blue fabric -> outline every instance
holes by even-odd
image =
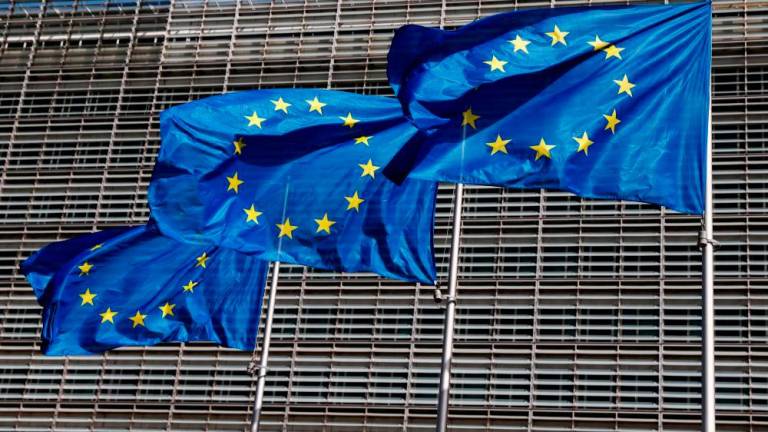
[[[119,346],[150,345],[162,342],[210,341],[233,348],[252,350],[256,340],[268,263],[238,252],[212,246],[186,245],[164,236],[150,225],[107,230],[48,245],[22,263],[22,270],[26,275],[43,310],[43,353],[49,355],[74,355],[99,353]],[[118,313],[109,321],[102,322],[107,309]],[[204,269],[196,260],[204,251],[207,257]],[[160,307],[166,307],[165,317]]]
[[[397,99],[323,90],[280,89],[242,92],[211,97],[165,110],[161,116],[162,144],[149,190],[149,204],[162,232],[177,239],[189,242],[210,242],[266,259],[346,272],[374,272],[388,277],[431,283],[435,280],[432,233],[436,182],[408,180],[399,185],[382,175],[382,168],[417,130],[404,116]],[[285,225],[286,218],[295,229],[285,233],[277,224]],[[321,230],[325,214],[333,224]],[[350,209],[350,200],[365,200]],[[325,106],[309,104],[316,99]]]
[[[398,29],[388,55],[388,77],[405,111],[422,132],[421,137],[405,146],[387,168],[388,176],[522,188],[544,188],[570,191],[580,196],[632,200],[659,204],[684,213],[702,214],[704,207],[705,162],[711,62],[711,3],[695,3],[678,5],[602,6],[528,10],[487,17],[452,32],[410,25]],[[480,117],[463,126],[465,110]],[[620,123],[606,129],[615,109]],[[533,150],[543,140],[548,153]],[[491,144],[501,140],[495,151]]]

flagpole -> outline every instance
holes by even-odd
[[[702,230],[699,236],[699,244],[703,254],[702,279],[702,385],[701,391],[702,397],[702,432],[715,432],[716,428],[715,403],[715,320],[714,297],[714,251],[718,244],[713,237],[713,177],[712,120],[712,104],[710,96],[707,138],[706,163],[705,198],[705,211]]]
[[[272,327],[276,300],[276,293],[279,274],[280,262],[276,260],[273,264],[271,281],[269,293],[269,300],[265,322],[265,328],[259,365],[257,369],[257,384],[251,428],[251,432],[259,432],[259,427],[260,415],[262,410],[266,376],[267,374],[268,359],[271,340]]]
[[[438,407],[436,427],[436,432],[445,432],[447,425],[451,367],[455,319],[456,297],[458,274],[458,260],[460,241],[460,233],[462,216],[463,184],[457,183],[455,189],[453,216],[453,224],[451,236],[451,244],[448,289],[448,294],[443,299],[446,303],[443,337],[443,345],[440,380],[438,398]]]

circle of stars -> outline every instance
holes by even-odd
[[[519,60],[513,60],[517,62],[525,62],[524,57],[531,54],[530,49],[535,49],[537,53],[546,48],[534,42],[538,38],[528,36],[522,32],[517,32],[512,39],[506,40],[512,48],[512,56],[517,55]],[[608,61],[612,59],[619,61],[623,60],[622,54],[626,49],[608,41],[602,40],[599,35],[595,35],[593,40],[585,42],[592,47],[592,52],[601,52],[605,54],[604,60]],[[482,61],[487,66],[486,73],[487,78],[493,80],[498,79],[498,74],[503,74],[507,72],[506,68],[513,57],[507,57],[502,50],[491,54],[490,59]],[[543,32],[549,39],[549,48],[563,48],[568,47],[568,38],[571,32],[554,24],[551,31]],[[505,138],[502,132],[496,133],[496,139],[485,144],[489,149],[489,156],[509,154],[508,145],[513,140],[509,137]],[[534,153],[530,156],[536,161],[543,159],[551,159],[553,150],[558,145],[548,143],[542,136],[537,144],[528,146]],[[617,95],[633,96],[633,90],[637,85],[629,79],[629,75],[625,73],[620,78],[611,80],[617,87]],[[575,152],[589,156],[589,147],[596,143],[590,138],[588,131],[584,130],[581,135],[571,137],[576,143]],[[469,106],[462,114],[461,127],[476,130],[478,121],[481,117]],[[602,114],[605,124],[603,129],[615,135],[618,125],[622,122],[615,108],[610,113]]]
[[[113,309],[111,305],[106,305],[106,309],[99,304],[97,315],[100,317],[99,324],[108,324],[117,325],[116,319],[120,314],[119,310]],[[146,327],[150,312],[143,312],[143,310],[149,310],[153,308],[147,305],[136,309],[134,314],[125,319],[130,320],[132,329],[139,327]],[[80,307],[96,307],[99,302],[97,299],[100,295],[92,291],[90,287],[77,295],[80,297]],[[169,319],[175,316],[175,312],[176,304],[167,301],[162,305],[156,307],[160,312],[160,319]],[[197,268],[206,269],[208,260],[211,258],[205,250],[200,255],[196,257],[192,269]],[[94,266],[87,261],[77,267],[80,272],[79,276],[89,275]],[[182,293],[193,293],[195,287],[200,283],[189,279],[188,283],[180,287]],[[99,244],[92,247],[90,250],[95,251],[103,246],[103,244]]]
[[[275,99],[270,100],[275,116],[279,114],[284,117],[295,113],[294,109],[301,110],[302,104],[305,110],[304,115],[312,113],[318,116],[326,116],[329,105],[318,96],[303,101],[304,106],[300,101],[290,101],[280,96]],[[327,211],[313,218],[315,225],[314,235],[327,237],[335,232],[337,221],[331,218],[331,213]],[[275,222],[277,239],[293,239],[296,232],[302,232],[301,227],[291,221],[290,216],[283,215],[281,220]],[[256,201],[241,209],[245,225],[255,228],[262,225],[260,217],[266,217]],[[249,186],[249,178],[243,178],[238,171],[234,170],[231,175],[226,176],[226,192],[235,195],[239,195],[243,189]],[[270,116],[261,117],[259,112],[265,112],[262,107],[243,116],[247,120],[244,124],[246,129],[261,129],[271,124],[272,120]],[[371,157],[357,164],[360,179],[376,180],[376,173],[380,168]],[[364,206],[365,199],[358,190],[353,191],[351,195],[342,195],[346,202],[345,211],[359,213]],[[247,146],[246,138],[242,136],[235,136],[232,141],[233,149],[232,157],[237,158],[243,156]],[[340,126],[351,129],[355,129],[361,121],[348,111],[343,115],[337,116]],[[354,138],[353,146],[371,147],[374,139],[373,135],[362,134]],[[196,284],[192,281],[184,287],[185,292],[192,292]],[[474,120],[470,116],[467,120],[474,124]],[[197,266],[204,266],[204,262]]]

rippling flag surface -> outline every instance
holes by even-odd
[[[436,184],[430,181],[407,180],[401,184],[393,183],[379,171],[417,130],[403,115],[400,105],[396,99],[323,90],[280,89],[243,92],[212,97],[167,109],[161,116],[162,145],[149,190],[149,204],[161,230],[168,235],[187,242],[210,242],[267,259],[347,272],[372,272],[394,278],[431,283],[435,280],[432,238]]]
[[[702,214],[703,206],[711,59],[711,3],[692,3],[678,5],[573,7],[512,12],[488,17],[451,32],[411,25],[398,29],[389,52],[388,76],[406,112],[424,133],[424,139],[412,141],[387,167],[388,176],[523,188],[544,188],[566,190],[585,197],[624,199],[660,204],[681,212]]]
[[[93,354],[122,346],[152,345],[162,342],[209,341],[233,348],[252,350],[256,340],[268,263],[238,252],[217,247],[183,244],[160,234],[152,225],[129,228],[118,228],[81,236],[44,247],[22,263],[22,270],[26,275],[43,310],[43,353],[49,355],[70,355]]]

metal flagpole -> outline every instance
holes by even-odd
[[[273,261],[272,275],[269,293],[269,300],[267,312],[259,366],[256,368],[257,376],[257,388],[255,398],[253,416],[251,427],[251,432],[258,432],[259,426],[260,416],[263,404],[263,399],[268,362],[269,352],[273,322],[274,312],[276,301],[276,294],[280,265],[280,261]],[[285,216],[290,185],[290,176],[285,179],[285,188],[282,215],[282,220],[287,221]],[[282,249],[282,234],[278,238],[277,256],[280,257]],[[249,368],[253,368],[252,364]]]
[[[702,387],[702,432],[715,432],[716,428],[715,413],[715,338],[714,283],[714,251],[718,245],[713,236],[713,187],[712,172],[713,168],[712,159],[712,105],[710,95],[706,159],[705,204],[705,211],[702,230],[699,236],[699,244],[703,254],[702,279]]]
[[[438,407],[436,427],[436,432],[445,432],[447,425],[450,381],[450,374],[452,357],[455,317],[457,280],[458,276],[458,261],[462,213],[463,191],[463,184],[459,183],[455,187],[453,228],[452,232],[449,270],[448,293],[446,297],[442,299],[446,302],[446,307],[443,337],[443,346],[438,401]]]
[[[271,281],[269,293],[269,300],[265,324],[265,328],[259,365],[256,369],[257,375],[257,384],[251,428],[251,432],[258,432],[260,416],[263,404],[263,398],[267,373],[268,359],[271,340],[272,327],[276,300],[276,293],[279,274],[280,262],[276,260],[273,264]]]

